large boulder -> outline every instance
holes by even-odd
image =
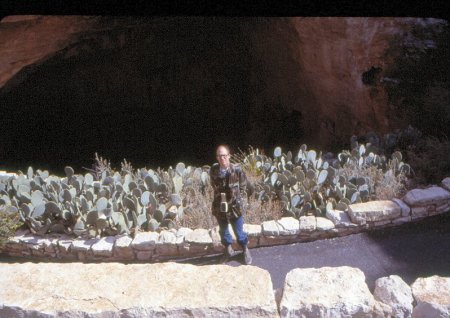
[[[437,275],[426,278],[418,278],[411,286],[412,292],[417,304],[413,311],[412,318],[433,318],[450,317],[450,277],[441,277]]]
[[[392,275],[388,277],[384,277],[380,278],[375,281],[375,286],[374,295],[375,299],[391,307],[394,317],[403,318],[411,317],[413,308],[413,298],[411,289],[398,275]]]
[[[318,268],[294,269],[287,274],[284,286],[283,294],[280,305],[280,311],[281,317],[369,317],[374,316],[385,315],[379,311],[383,306],[377,303],[365,282],[365,275],[360,269],[344,266],[342,267],[328,267]]]
[[[165,263],[161,264],[129,264],[113,263],[91,264],[69,263],[32,263],[14,264],[0,263],[0,317],[156,317],[277,317],[278,313],[269,272],[257,267],[249,266],[232,267],[224,265],[204,266],[199,267],[188,264]]]

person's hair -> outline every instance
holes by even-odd
[[[226,144],[221,144],[217,146],[216,149],[216,153],[217,155],[217,150],[221,147],[225,148],[227,150],[228,154],[232,153],[230,151],[230,147]]]

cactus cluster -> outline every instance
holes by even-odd
[[[187,188],[196,183],[205,186],[209,181],[209,175],[200,168],[185,167],[184,163],[179,163],[175,169],[169,168],[168,171],[140,169],[134,172],[122,168],[122,173],[104,170],[97,179],[90,172],[84,175],[76,174],[70,166],[65,167],[65,177],[61,178],[51,175],[46,171],[37,170],[35,174],[33,167],[28,168],[27,174],[20,173],[15,177],[0,181],[0,205],[5,205],[19,213],[22,221],[35,233],[41,234],[50,233],[72,233],[78,236],[85,235],[95,236],[102,235],[115,235],[140,229],[153,231],[174,228],[177,220],[183,217],[183,211],[184,207],[180,193],[183,187]],[[192,180],[198,178],[198,183]]]
[[[303,144],[295,156],[291,151],[283,153],[281,147],[276,147],[272,158],[253,150],[242,160],[244,167],[256,167],[261,173],[259,180],[253,185],[255,197],[263,202],[274,198],[279,199],[282,204],[282,211],[284,216],[299,217],[305,215],[326,216],[327,210],[346,210],[349,204],[369,201],[374,198],[374,189],[377,185],[371,178],[360,173],[364,169],[371,167],[381,170],[387,176],[396,176],[400,174],[407,174],[411,171],[409,165],[402,162],[402,154],[397,151],[393,153],[391,159],[387,160],[385,156],[376,154],[370,143],[364,145],[352,140],[353,149],[349,151],[345,150],[338,154],[336,158],[327,158],[314,150],[308,150],[307,145]]]
[[[200,194],[207,198],[211,189],[210,185],[209,166],[198,168],[187,166],[181,162],[174,168],[152,170],[144,168],[135,170],[125,161],[120,172],[114,171],[107,162],[97,158],[98,169],[84,174],[76,174],[70,166],[65,167],[65,177],[61,178],[40,170],[34,171],[30,166],[26,174],[19,171],[17,176],[0,180],[0,205],[8,205],[8,211],[19,213],[22,221],[35,233],[63,233],[94,236],[114,235],[142,230],[155,231],[174,228],[188,214],[192,216],[194,211],[199,205],[194,204]],[[352,151],[341,151],[335,158],[307,148],[304,143],[295,155],[290,151],[284,154],[280,147],[276,147],[272,157],[266,156],[255,149],[240,157],[239,161],[252,177],[253,182],[248,187],[248,196],[263,203],[271,199],[280,200],[283,216],[299,217],[305,215],[325,216],[328,210],[346,210],[349,204],[368,201],[375,198],[375,190],[378,182],[362,172],[370,166],[388,177],[408,174],[411,169],[409,165],[402,162],[402,154],[397,151],[393,153],[391,159],[387,160],[385,156],[376,154],[376,148],[371,143],[361,144],[352,138]],[[202,205],[203,213],[210,213],[210,202],[205,198]]]

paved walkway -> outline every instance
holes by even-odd
[[[283,246],[265,247],[252,249],[253,265],[268,270],[271,276],[274,289],[282,288],[287,273],[294,268],[350,266],[359,268],[365,273],[367,285],[373,291],[375,279],[394,274],[400,276],[406,283],[410,284],[418,277],[425,277],[437,275],[450,277],[450,212],[446,214],[429,218],[419,222],[407,224],[400,227],[351,235],[343,237],[323,240],[306,243],[297,243]],[[199,265],[219,264],[221,255],[181,261],[178,263],[187,263]],[[240,266],[243,262],[241,253],[226,264],[233,266]],[[0,262],[15,262],[38,261],[14,258],[0,257]]]
[[[298,243],[287,245],[252,249],[253,265],[269,270],[275,288],[281,288],[287,273],[294,268],[349,266],[361,269],[365,273],[367,285],[373,290],[375,280],[383,276],[396,275],[400,276],[406,283],[410,284],[418,277],[425,277],[435,275],[450,277],[450,212],[415,223],[369,233],[363,233],[337,238],[306,243]],[[219,262],[220,256],[186,261],[193,264],[211,264]],[[233,266],[238,266],[242,264],[242,253],[226,264]]]

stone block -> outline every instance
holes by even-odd
[[[348,215],[345,211],[335,210],[330,210],[326,212],[326,214],[327,218],[333,222],[336,228],[341,227],[355,227],[359,225],[352,223]]]
[[[72,246],[73,238],[72,238],[68,236],[64,235],[60,237],[57,242],[58,250],[59,253],[64,255],[72,252],[71,248]]]
[[[262,235],[262,230],[261,225],[249,224],[244,224],[244,230],[248,235],[250,237],[258,237]]]
[[[190,233],[194,230],[188,228],[182,227],[181,228],[180,227],[176,233],[176,239],[177,245],[179,245],[183,244],[185,240],[185,236],[189,233]]]
[[[276,220],[269,220],[271,221],[266,221],[261,224],[262,232],[263,236],[276,236],[280,235],[280,232],[279,225]]]
[[[424,206],[418,206],[416,207],[412,207],[411,210],[411,216],[413,220],[423,218],[428,216],[428,207]]]
[[[290,236],[286,235],[282,235],[284,236],[278,235],[280,236],[261,236],[259,239],[259,246],[265,246],[282,245],[296,242],[300,241],[299,236],[297,235],[292,235]]]
[[[219,226],[216,226],[211,229],[210,230],[209,235],[211,236],[213,249],[215,251],[218,253],[222,253],[224,249],[224,248],[221,242],[221,239],[219,231]],[[235,237],[233,232],[232,234],[233,238],[233,242],[235,242]],[[232,244],[235,245],[235,243]]]
[[[131,260],[135,257],[133,249],[131,245],[133,239],[128,235],[127,234],[123,234],[116,237],[113,254],[115,259],[120,260]]]
[[[377,221],[372,223],[373,225],[373,227],[384,227],[392,223],[391,222],[390,220],[386,220],[384,221]]]
[[[316,216],[301,216],[299,219],[299,224],[300,232],[305,232],[309,233],[315,231],[317,226]]]
[[[398,218],[392,221],[393,224],[396,225],[400,225],[406,223],[411,222],[411,216],[408,216],[404,217]]]
[[[140,261],[148,261],[152,259],[153,251],[154,250],[137,250],[136,253],[136,259]]]
[[[283,294],[280,304],[280,311],[281,317],[370,317],[373,312],[376,302],[365,282],[365,275],[360,269],[344,266],[342,267],[333,267],[294,269],[287,274],[284,285]]]
[[[221,252],[216,250],[215,250],[212,244],[192,244],[185,242],[183,244],[179,245],[178,246],[179,255],[183,257],[195,257],[204,256],[210,254],[214,252]]]
[[[391,307],[392,311],[394,317],[411,317],[413,308],[413,298],[411,289],[398,275],[392,275],[388,277],[383,277],[376,280],[375,283],[374,295],[375,299]]]
[[[418,305],[413,310],[413,318],[450,317],[450,277],[442,277],[435,275],[430,277],[416,279],[411,286],[413,296]]]
[[[279,230],[279,235],[284,236],[290,236],[299,234],[300,230],[299,220],[295,218],[291,217],[283,217],[277,221]],[[315,224],[315,219],[314,222]]]
[[[443,188],[447,189],[446,190],[450,191],[450,177],[446,177],[448,178],[443,179],[441,183],[442,183]]]
[[[98,239],[92,238],[90,239],[76,239],[72,241],[71,249],[74,251],[79,252],[85,252],[90,251],[93,244],[97,242]]]
[[[352,222],[360,225],[364,224],[368,222],[378,222],[382,221],[391,220],[400,217],[402,212],[400,206],[394,202],[389,200],[383,200],[379,201],[371,201],[363,203],[350,204],[348,208],[348,214]]]
[[[316,217],[316,229],[319,231],[327,231],[334,228],[335,227],[334,223],[330,220],[326,218],[322,217]]]
[[[114,236],[110,236],[106,237],[103,237],[93,244],[91,248],[94,256],[101,256],[108,257],[113,255],[113,249],[115,241],[116,240]]]
[[[159,240],[156,245],[155,253],[160,257],[177,256],[178,254],[178,249],[176,235],[176,230],[172,231],[168,230],[169,231],[161,231],[159,236]]]
[[[401,216],[404,217],[410,216],[411,212],[411,208],[402,200],[397,198],[395,198],[391,200],[398,205],[400,207],[401,211]]]
[[[159,234],[156,232],[138,232],[135,236],[131,244],[131,245],[134,250],[141,251],[151,251],[155,249],[156,242],[159,240]]]
[[[205,229],[196,229],[191,232],[187,233],[185,237],[185,242],[191,245],[212,245],[213,242],[211,237],[209,234],[209,230]]]
[[[434,186],[424,189],[415,189],[411,190],[404,196],[403,201],[412,207],[419,206],[425,206],[433,204],[440,204],[450,199],[450,192],[440,187]]]
[[[156,264],[130,264],[112,263],[90,264],[68,263],[26,263],[16,264],[0,263],[0,286],[14,286],[14,292],[7,288],[0,288],[0,317],[143,317],[268,317],[278,317],[278,312],[269,271],[253,266],[240,266],[214,265],[196,266],[188,264],[169,263]],[[87,288],[86,279],[73,278],[94,277],[96,281]],[[150,251],[142,251],[138,253],[150,253]],[[29,279],[32,272],[34,279]]]
[[[435,209],[435,213],[439,214],[447,212],[450,212],[450,199],[449,202],[446,202],[442,204],[438,205],[436,205]]]
[[[258,246],[259,244],[259,239],[262,235],[262,230],[261,225],[248,224],[244,224],[244,231],[248,234],[248,238],[249,242],[248,244],[249,248],[253,248]]]

